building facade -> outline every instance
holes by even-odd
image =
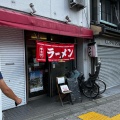
[[[58,1],[54,0],[40,1],[39,0],[35,1],[26,1],[20,0],[22,1],[10,0],[6,1],[2,0],[0,10],[0,67],[5,81],[19,97],[21,97],[23,101],[21,105],[27,104],[28,101],[33,99],[38,98],[42,95],[47,95],[51,97],[56,95],[56,77],[61,76],[65,74],[66,70],[72,70],[74,66],[80,71],[84,73],[87,79],[89,73],[91,69],[91,62],[89,57],[87,53],[87,46],[88,42],[90,42],[93,37],[93,32],[89,28],[90,16],[89,12],[90,12],[90,0],[81,1],[83,0],[62,0]],[[75,58],[74,60],[70,60],[65,62],[49,62],[46,58],[46,62],[36,62],[36,41],[39,41],[43,43],[47,42],[57,44],[55,43],[64,44],[74,44],[75,48],[74,50]],[[4,110],[9,109],[15,107],[14,102],[6,97],[7,96],[2,95],[2,103],[3,101],[2,109]]]
[[[119,68],[120,62],[120,26],[119,28],[120,22],[120,1],[118,0],[92,0],[91,3],[91,28],[94,32],[94,41],[95,41],[97,45],[97,49],[98,57],[101,61],[100,79],[102,79],[106,84],[108,89],[115,86],[120,85],[120,66]]]

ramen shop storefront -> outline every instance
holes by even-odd
[[[65,72],[69,71],[67,70],[72,70],[76,63],[76,49],[75,38],[73,37],[69,37],[65,36],[55,35],[43,33],[34,32],[26,31],[26,46],[27,64],[27,77],[28,75],[27,82],[27,86],[28,96],[28,100],[31,100],[32,98],[36,98],[39,96],[47,94],[47,95],[52,97],[53,96],[57,94],[56,89],[56,77],[65,75]],[[35,34],[36,35],[42,36],[38,38],[35,38]],[[65,41],[68,39],[70,41]]]
[[[87,28],[68,24],[58,21],[52,20],[49,18],[45,18],[38,16],[33,16],[15,11],[13,11],[5,9],[0,9],[0,26],[4,26],[12,28],[16,28],[19,30],[26,31],[23,35],[22,40],[26,39],[25,40],[25,54],[26,58],[25,61],[23,60],[25,66],[24,67],[26,66],[26,76],[23,78],[25,79],[24,84],[24,88],[20,87],[24,90],[24,89],[27,90],[27,100],[26,98],[26,94],[22,94],[22,97],[25,98],[25,103],[30,99],[44,94],[48,94],[50,96],[54,96],[56,93],[56,87],[55,80],[56,76],[60,76],[64,74],[66,70],[66,69],[71,70],[76,64],[76,60],[78,59],[76,55],[76,53],[81,52],[75,48],[79,47],[76,43],[75,45],[76,38],[91,39],[93,38],[93,31]],[[37,47],[36,41],[38,41],[38,43],[42,41],[42,44],[46,44],[45,46],[39,47],[41,51],[39,50],[40,53],[43,50],[41,48],[46,48],[46,61],[39,61],[39,59],[36,59],[36,55],[37,51],[36,47]],[[53,54],[53,56],[52,61],[50,57],[53,53],[53,51],[49,51],[51,47],[55,49],[55,53],[60,57],[64,57],[64,59],[62,58],[57,59],[57,61]],[[72,50],[74,47],[74,55],[74,59],[71,57],[67,58],[63,55],[71,56]],[[63,48],[68,49],[68,47],[72,46],[69,49],[70,50],[65,52],[64,53]],[[19,88],[18,87],[15,83],[15,88]],[[60,52],[61,56],[58,55],[58,52]],[[22,76],[21,72],[18,76]],[[10,34],[8,38],[11,38]],[[15,68],[19,70],[19,67]],[[41,55],[42,58],[42,54],[38,54]],[[13,48],[14,49],[17,47]]]

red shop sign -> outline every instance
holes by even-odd
[[[58,62],[62,60],[63,61],[71,60],[74,59],[74,44],[61,44],[49,43],[41,42],[37,42],[37,48],[36,52],[37,50],[36,55],[37,61],[41,62],[45,62],[46,60],[46,55],[48,56],[48,60],[49,62],[58,61]]]
[[[61,58],[61,46],[60,48],[59,44],[52,44],[52,46],[54,49],[54,61],[59,61]]]
[[[51,44],[47,44],[47,49],[48,61],[50,62],[55,61],[59,61],[61,58],[61,46],[60,48],[58,44],[53,44],[55,43]]]
[[[46,47],[44,42],[38,42],[37,40],[36,45],[37,43],[36,52],[36,61],[41,62],[46,62]]]
[[[68,56],[70,60],[75,59],[74,50],[74,44],[69,44],[68,52]]]
[[[61,50],[62,57],[61,55],[61,57],[63,61],[65,61],[69,60],[68,53],[69,55],[68,50],[69,46],[65,44],[60,44]]]
[[[62,59],[65,61],[74,59],[74,44],[65,44],[67,45],[63,44],[62,43],[61,49],[62,47]]]
[[[46,44],[47,51],[48,61],[50,62],[54,61],[54,49],[51,44]]]

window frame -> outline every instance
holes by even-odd
[[[100,0],[100,10],[99,11],[100,11],[100,23],[103,23],[111,26],[110,26],[117,27],[118,21],[116,17],[116,21],[115,22],[116,22],[116,24],[115,23],[113,23],[114,21],[112,19],[113,18],[113,15],[111,15],[112,13],[110,13],[110,16],[109,17],[111,17],[111,19],[110,22],[107,20],[108,19],[108,15],[109,13],[107,13],[107,15],[104,16],[106,18],[102,19],[103,16],[102,16],[103,14],[102,14],[103,12],[102,12],[102,9],[103,9],[102,7],[104,7],[106,10],[107,6],[105,4],[106,4],[104,0]],[[118,14],[118,19],[120,19],[120,15],[119,15],[120,14],[120,2],[118,0],[116,5],[117,5],[117,10],[118,10],[118,13],[117,14]],[[115,13],[115,10],[112,7],[114,6],[112,4],[110,4],[111,6],[110,6],[113,10],[110,11],[110,12],[114,12]],[[104,1],[105,4],[104,4],[105,6],[103,6],[102,2]],[[109,1],[109,0],[106,0]],[[106,14],[106,13],[105,13]],[[120,20],[119,21],[120,21]]]

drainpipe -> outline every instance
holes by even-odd
[[[95,69],[96,67],[95,66],[97,65],[98,57],[91,57],[91,74],[94,74],[95,73]],[[91,42],[95,42],[95,39],[93,35],[93,40],[92,38]]]
[[[93,57],[93,71],[91,72],[95,73],[96,69],[96,67],[98,64],[100,60],[98,59],[98,55],[95,57]],[[97,52],[97,50],[95,51]],[[99,53],[97,53],[97,54],[98,54]]]
[[[97,15],[96,13],[97,17],[97,22],[96,20],[97,24],[100,24],[101,14],[101,4],[100,0],[96,0],[97,8]],[[95,72],[98,59],[98,57],[91,57],[91,74],[94,74]],[[93,40],[92,38],[91,42],[95,42],[95,36],[93,36]]]

